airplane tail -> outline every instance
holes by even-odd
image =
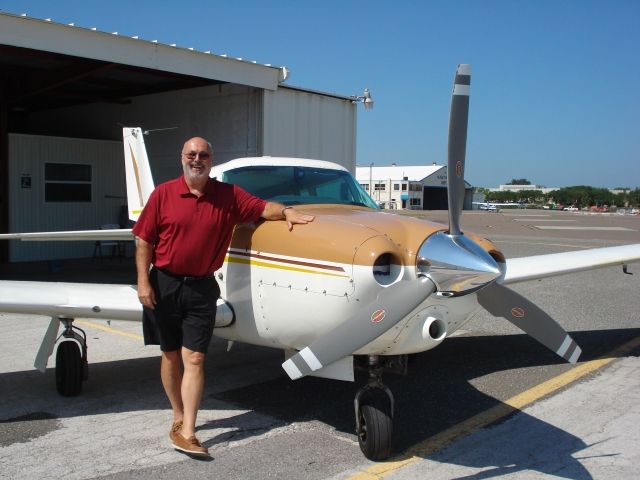
[[[129,219],[136,222],[151,193],[154,189],[154,184],[144,141],[142,129],[138,128],[125,127],[123,130],[123,138],[125,161]]]

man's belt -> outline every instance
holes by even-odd
[[[207,274],[202,276],[197,276],[183,275],[175,274],[163,268],[153,267],[157,270],[168,276],[173,278],[182,282],[191,282],[216,279],[213,272]]]

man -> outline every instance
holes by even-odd
[[[143,324],[145,344],[159,344],[161,349],[161,380],[173,411],[173,424],[170,431],[170,438],[174,448],[192,455],[207,456],[209,451],[195,437],[195,424],[204,386],[204,359],[213,331],[217,301],[220,291],[213,274],[223,263],[236,224],[263,218],[267,220],[286,220],[290,231],[294,224],[306,224],[315,218],[278,203],[265,201],[251,195],[239,187],[209,179],[213,158],[212,146],[202,137],[193,137],[185,143],[181,155],[183,175],[158,186],[151,195],[133,230],[136,240],[136,260],[138,296],[144,311]]]

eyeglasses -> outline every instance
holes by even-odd
[[[198,152],[193,151],[185,153],[184,152],[181,154],[190,160],[194,160],[198,157],[202,160],[208,160],[211,156],[208,152],[204,151]]]

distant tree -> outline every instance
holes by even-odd
[[[525,179],[512,179],[511,181],[506,184],[507,185],[531,185],[531,183],[529,180]]]
[[[518,197],[517,196],[517,192],[507,191],[491,191],[486,194],[486,200],[489,201],[502,203],[507,202],[513,202],[517,201]]]
[[[639,207],[640,205],[640,188],[636,188],[628,192],[627,195],[629,206],[634,207]]]
[[[615,204],[615,196],[610,190],[602,188],[596,188],[588,186],[572,186],[553,191],[549,193],[549,197],[556,203],[560,203],[566,205],[575,205],[579,207],[583,207],[607,205],[611,206]]]
[[[518,201],[529,203],[543,202],[545,199],[544,194],[539,190],[521,190],[516,192]]]

